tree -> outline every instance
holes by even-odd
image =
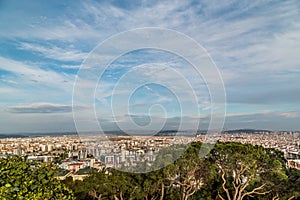
[[[55,172],[55,168],[53,165],[44,163],[36,162],[30,162],[20,157],[12,156],[14,157],[2,158],[0,160],[0,198],[9,200],[10,199],[28,199],[32,200],[43,199],[74,199],[72,192],[59,180],[54,177]]]
[[[274,197],[273,200],[277,200],[281,199],[292,200],[299,199],[300,195],[300,170],[299,170],[291,168],[287,171],[288,178],[284,180],[280,181],[280,179],[273,188]],[[280,199],[279,197],[280,195]]]
[[[248,197],[257,197],[262,195],[266,197],[270,193],[272,192],[272,181],[275,180],[265,179],[271,174],[281,175],[281,179],[286,179],[284,163],[284,158],[279,154],[275,156],[271,151],[260,146],[254,146],[249,144],[231,143],[217,143],[215,147],[210,154],[210,158],[213,164],[217,165],[219,170],[218,171],[222,180],[222,185],[218,192],[218,198],[224,200],[242,200]]]
[[[179,159],[175,161],[173,169],[175,175],[169,177],[173,185],[174,186],[178,186],[180,190],[180,200],[186,200],[196,193],[204,184],[205,182],[208,170],[205,160],[199,157],[199,150],[203,144],[199,143],[192,143],[187,149],[185,153]]]
[[[70,178],[65,181],[68,186],[73,189],[77,199],[95,199],[100,200],[109,199],[116,200],[129,199],[160,200],[179,199],[183,200],[210,199],[242,200],[255,199],[290,200],[299,198],[300,173],[296,170],[286,169],[283,153],[277,150],[264,148],[260,146],[254,146],[249,144],[233,143],[217,143],[212,149],[211,146],[199,143],[192,143],[187,149],[182,146],[174,146],[164,149],[158,156],[154,163],[154,170],[163,165],[163,168],[146,173],[132,173],[124,172],[113,169],[106,169],[100,172],[95,173],[81,181],[73,182]],[[199,156],[200,149],[207,153],[206,148],[212,150],[208,155]],[[178,160],[175,159],[181,152],[180,148],[186,150]],[[171,160],[177,160],[172,163],[165,166]]]
[[[189,146],[181,145],[175,145],[162,150],[156,159],[154,164],[161,166],[168,164],[167,166],[155,172],[156,174],[156,184],[153,184],[157,195],[159,195],[159,199],[167,199],[165,198],[186,200],[192,196],[196,192],[201,188],[205,181],[207,170],[207,165],[204,164],[204,159],[199,159],[199,151],[201,147],[202,143],[193,143]]]
[[[140,187],[138,182],[133,180],[134,178],[134,174],[123,172],[113,169],[107,169],[100,172],[93,173],[89,177],[85,178],[82,182],[78,182],[78,185],[73,188],[76,195],[79,190],[81,195],[83,197],[79,199],[98,199],[96,200],[105,199],[121,200],[130,199],[142,199],[143,194]],[[85,194],[81,193],[84,191],[86,192]],[[73,184],[68,184],[71,185]]]

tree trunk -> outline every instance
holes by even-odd
[[[161,195],[160,200],[163,200],[164,198],[164,185],[165,184],[161,183]]]

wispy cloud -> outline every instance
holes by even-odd
[[[27,43],[21,42],[20,45],[19,49],[25,50],[40,54],[44,57],[56,60],[63,61],[81,62],[86,58],[87,54],[75,49],[61,48],[58,47],[53,45],[47,45],[49,46],[35,44],[31,43]]]
[[[300,117],[300,113],[294,112],[281,112],[283,113],[279,113],[279,115],[287,118],[299,118]]]
[[[3,57],[0,56],[0,69],[5,70],[12,73],[16,76],[18,81],[14,80],[15,82],[19,82],[23,84],[27,84],[31,85],[35,83],[43,84],[49,87],[54,87],[57,89],[62,89],[66,91],[71,92],[73,84],[74,76],[56,72],[57,71],[50,70],[46,70],[42,69],[37,66],[34,65],[32,66],[22,62]]]
[[[282,1],[205,1],[176,1],[164,1],[119,2],[113,1],[85,1],[67,4],[58,2],[22,2],[6,1],[1,4],[0,21],[0,39],[4,42],[0,49],[0,68],[3,72],[0,77],[1,99],[6,104],[1,107],[18,105],[26,102],[33,106],[35,102],[60,102],[56,105],[68,105],[72,97],[72,91],[76,73],[81,63],[95,46],[114,34],[134,28],[151,27],[162,27],[176,30],[188,35],[205,47],[220,70],[225,83],[229,108],[233,110],[228,116],[229,122],[237,126],[265,126],[258,121],[268,121],[269,128],[273,125],[278,128],[281,120],[292,127],[298,127],[299,114],[295,111],[299,108],[300,91],[299,50],[300,33],[299,16],[300,5],[298,0]],[[180,103],[188,104],[193,96],[182,86],[185,81],[190,82],[193,86],[202,112],[211,108],[210,100],[205,83],[195,72],[177,59],[173,60],[165,54],[157,54],[151,62],[165,66],[156,69],[152,67],[142,67],[132,73],[125,83],[129,85],[114,93],[120,97],[125,93],[130,92],[130,88],[138,79],[149,78],[154,82],[160,82],[173,83],[170,87],[182,98]],[[107,76],[103,78],[96,96],[102,116],[108,117],[110,113],[110,99],[114,85],[122,75],[130,71],[133,66],[138,66],[152,60],[140,55],[130,59],[126,59],[112,66],[107,72]],[[137,95],[139,100],[132,103],[143,111],[148,113],[149,102],[148,95]],[[170,106],[173,99],[166,96],[164,92],[147,90],[156,96],[156,103],[166,104]],[[36,112],[32,120],[39,120],[38,114],[42,114],[45,124],[47,120],[47,113]],[[6,122],[22,115],[17,112],[10,112]],[[187,79],[183,80],[175,73],[170,73],[169,67],[183,75]],[[190,52],[185,46],[169,39],[171,42]],[[86,77],[88,86],[96,84],[89,82],[90,77]],[[120,108],[125,115],[124,105],[119,104]],[[70,128],[70,117],[65,122]],[[267,108],[271,112],[263,113]],[[28,125],[31,119],[27,118]],[[193,112],[189,117],[193,118]]]
[[[72,107],[71,105],[67,105],[48,103],[36,103],[34,104],[25,105],[11,106],[7,108],[8,112],[15,113],[63,113],[70,112],[72,111]]]

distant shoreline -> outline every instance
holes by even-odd
[[[76,132],[62,132],[42,133],[32,133],[26,132],[28,133],[0,133],[0,139],[9,138],[18,138],[37,137],[54,136],[75,135],[81,135]],[[141,133],[138,134],[133,131],[132,135],[126,133],[122,131],[107,131],[103,132],[107,135],[126,136],[141,136],[145,135],[150,136],[174,136],[178,134],[178,131],[174,130],[163,130],[153,135],[149,135]],[[296,132],[300,133],[300,131],[275,131],[271,130],[251,129],[234,129],[232,130],[225,130],[221,133],[224,134],[228,134],[247,133],[251,134],[256,133],[266,133],[277,132],[281,133],[286,132]],[[196,134],[197,135],[206,134],[208,130],[198,130]],[[191,132],[189,130],[182,132],[181,130],[180,135],[190,135]],[[86,134],[99,134],[96,132],[86,132]]]

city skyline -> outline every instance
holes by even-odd
[[[300,1],[264,1],[250,2],[228,1],[217,2],[211,1],[183,1],[168,2],[164,1],[146,2],[99,1],[65,2],[55,1],[45,2],[29,1],[25,2],[5,1],[0,2],[0,84],[0,133],[37,132],[67,132],[76,130],[72,113],[72,93],[77,74],[82,63],[96,46],[115,34],[134,29],[148,27],[158,27],[177,31],[192,38],[205,49],[219,70],[226,90],[226,118],[224,128],[229,129],[247,128],[277,130],[300,130],[300,62],[298,58],[300,42]],[[165,119],[165,129],[173,129],[179,123],[180,117],[188,121],[200,120],[200,127],[207,128],[211,104],[204,80],[194,75],[187,61],[169,52],[150,49],[142,49],[124,55],[115,60],[107,69],[100,80],[95,97],[96,114],[104,130],[118,130],[118,123],[125,125],[133,120],[140,126],[145,126],[151,121],[154,125]],[[120,104],[118,119],[112,117],[110,101],[116,83],[135,67],[139,67],[130,78],[131,82],[137,82],[140,78],[153,76],[158,80],[167,80],[180,90],[182,84],[173,74],[160,72],[171,66],[194,85],[199,106],[198,110],[189,110],[182,112],[180,106],[191,105],[189,97],[183,102],[178,102],[177,96],[184,96],[186,91],[174,94],[169,89],[156,84],[142,85],[133,95],[127,105]],[[159,103],[164,109],[153,106]],[[188,129],[189,123],[183,128]]]

